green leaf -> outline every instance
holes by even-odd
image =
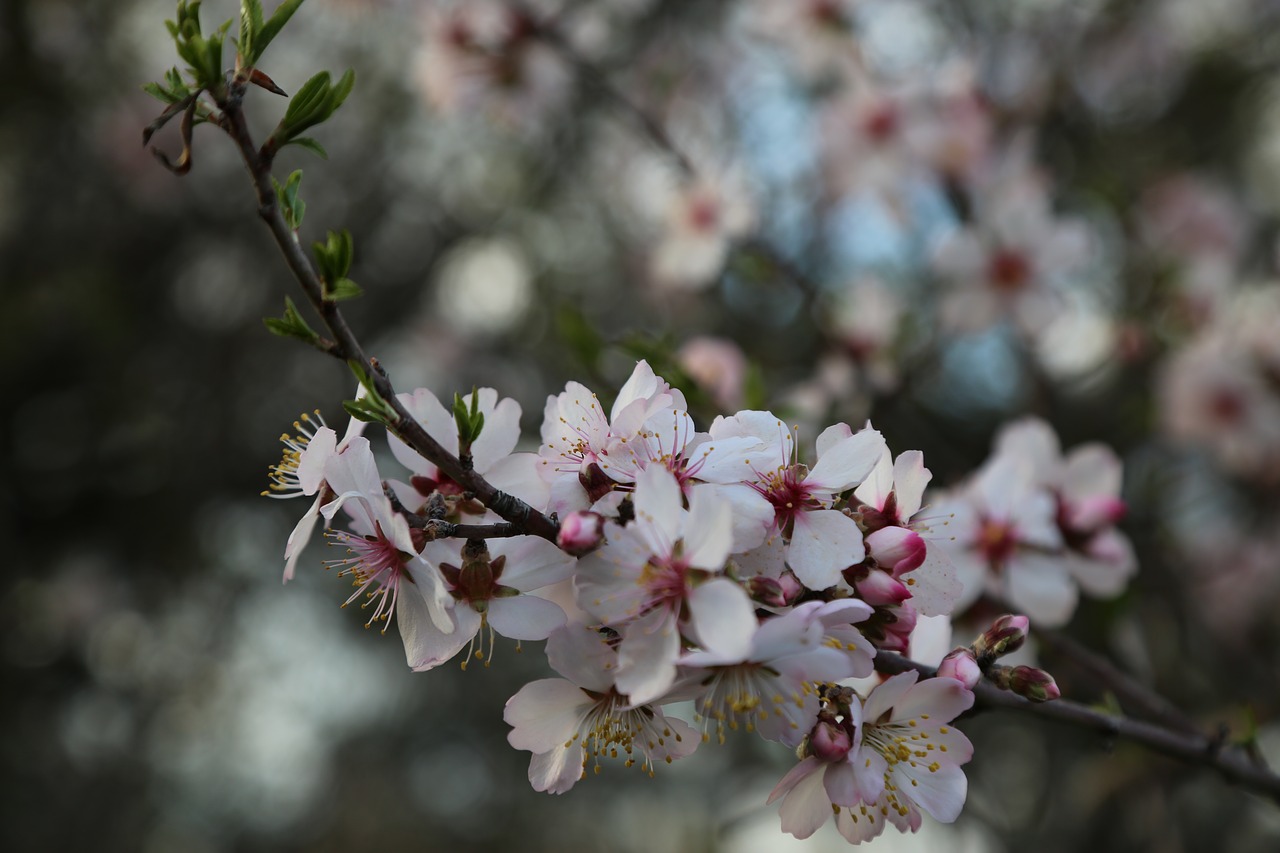
[[[328,112],[326,119],[334,113],[344,102],[354,87],[355,79],[355,73],[353,69],[348,69],[332,89]]]
[[[328,160],[327,150],[316,140],[310,137],[299,137],[290,140],[284,145],[296,145],[301,147],[314,153],[323,159]]]
[[[257,57],[255,44],[257,37],[263,26],[263,12],[260,0],[241,0],[239,37],[237,45],[241,60],[244,66],[251,68]]]
[[[286,308],[283,316],[279,318],[273,317],[264,318],[264,323],[269,331],[279,336],[299,339],[311,344],[319,339],[319,335],[309,326],[301,316],[291,298],[286,297]]]
[[[287,130],[297,127],[310,126],[303,124],[322,108],[330,86],[330,74],[326,71],[321,71],[309,79],[291,100],[281,124],[283,128]]]
[[[362,422],[369,423],[389,424],[393,422],[385,413],[370,405],[366,399],[343,401],[343,407],[351,417]]]
[[[299,196],[300,182],[303,174],[301,170],[296,170],[289,175],[284,186],[272,178],[278,201],[286,221],[294,232],[299,231],[305,215],[306,204]]]
[[[256,31],[254,61],[260,58],[270,44],[301,5],[304,0],[285,0],[276,9],[270,19],[258,27]]]
[[[338,279],[336,284],[326,289],[325,297],[330,300],[335,301],[340,301],[357,297],[363,294],[363,289],[356,283],[352,280],[346,277]]]

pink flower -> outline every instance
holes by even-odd
[[[569,514],[561,523],[557,538],[557,545],[566,553],[576,556],[582,556],[594,550],[604,543],[604,519],[600,514],[587,511],[578,511]]]

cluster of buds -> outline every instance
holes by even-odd
[[[1023,665],[1011,667],[997,663],[998,659],[1019,650],[1024,644],[1029,628],[1029,621],[1026,616],[1006,614],[1000,617],[969,646],[956,648],[946,655],[937,670],[937,676],[952,678],[959,681],[972,690],[984,675],[997,687],[1016,693],[1033,702],[1042,702],[1060,698],[1060,692],[1052,676],[1040,669]]]

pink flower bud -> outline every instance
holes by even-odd
[[[1029,630],[1029,621],[1026,616],[1008,614],[1000,617],[973,643],[972,648],[977,656],[992,660],[1014,652],[1022,646]]]
[[[923,563],[927,551],[925,541],[917,533],[902,527],[891,526],[878,530],[866,537],[865,542],[867,550],[881,567],[891,570],[895,578],[918,567]]]
[[[571,513],[562,521],[557,537],[557,545],[564,551],[573,556],[582,556],[598,548],[604,542],[603,519],[598,513],[587,511],[576,511]]]
[[[1060,691],[1051,675],[1044,671],[1033,667],[1025,666],[1018,666],[1013,669],[1009,678],[1009,690],[1034,702],[1041,702],[1054,700],[1060,697]]]
[[[852,741],[848,732],[842,727],[832,722],[820,721],[811,733],[809,743],[812,754],[820,760],[828,762],[835,762],[844,760],[852,748]]]
[[[856,582],[856,590],[859,597],[872,606],[897,605],[911,597],[910,590],[886,571],[873,570],[868,573],[867,577]]]
[[[748,583],[748,590],[751,597],[762,604],[773,607],[786,607],[795,603],[804,592],[804,587],[791,571],[786,570],[777,579],[760,576],[752,577]]]
[[[901,654],[907,654],[909,649],[910,634],[914,631],[917,620],[917,613],[909,603],[893,608],[889,615],[893,617],[892,621],[887,621],[884,627],[884,638],[876,643],[877,647],[889,651]],[[878,611],[877,616],[885,612]]]
[[[982,673],[977,661],[971,650],[964,648],[957,648],[945,656],[937,670],[937,676],[949,678],[959,681],[968,689],[972,690],[981,679]]]

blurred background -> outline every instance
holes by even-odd
[[[1139,574],[1119,599],[1083,602],[1068,630],[1214,730],[1257,735],[1264,753],[1280,758],[1280,295],[1276,283],[1280,160],[1280,4],[1269,0],[994,0],[976,5],[910,0],[565,0],[534,3],[308,0],[262,65],[290,93],[317,70],[357,70],[357,89],[335,119],[317,131],[329,160],[292,147],[279,157],[277,175],[305,167],[306,240],[349,227],[364,295],[346,312],[400,389],[426,386],[442,397],[485,384],[521,402],[532,447],[546,397],[576,378],[608,398],[640,356],[688,392],[699,423],[743,407],[769,407],[806,428],[872,418],[894,449],[922,448],[937,485],[954,486],[981,464],[1001,423],[1030,413],[1050,421],[1067,447],[1102,440],[1121,454]],[[173,177],[139,144],[141,129],[163,108],[139,90],[178,61],[163,26],[170,0],[6,0],[0,7],[0,341],[4,352],[0,528],[14,550],[0,586],[0,847],[6,850],[840,850],[845,842],[827,831],[803,844],[780,834],[764,799],[792,758],[761,742],[737,739],[647,778],[611,765],[561,798],[530,790],[526,755],[507,746],[500,708],[522,683],[546,673],[540,649],[501,646],[492,667],[408,674],[398,638],[365,631],[315,543],[289,587],[280,586],[283,544],[302,507],[260,497],[291,421],[317,406],[335,424],[354,383],[338,364],[262,328],[296,289],[258,217],[246,174],[216,130],[197,127],[192,174]],[[987,711],[962,724],[975,743],[968,805],[958,824],[873,842],[884,850],[1277,850],[1280,809],[1199,769],[1034,719]],[[1103,691],[1067,658],[1040,654],[1069,697],[1104,702]],[[284,100],[254,91],[248,107],[260,140],[281,114]],[[237,13],[232,0],[209,0],[205,29]],[[173,157],[180,147],[173,126],[154,140]]]

